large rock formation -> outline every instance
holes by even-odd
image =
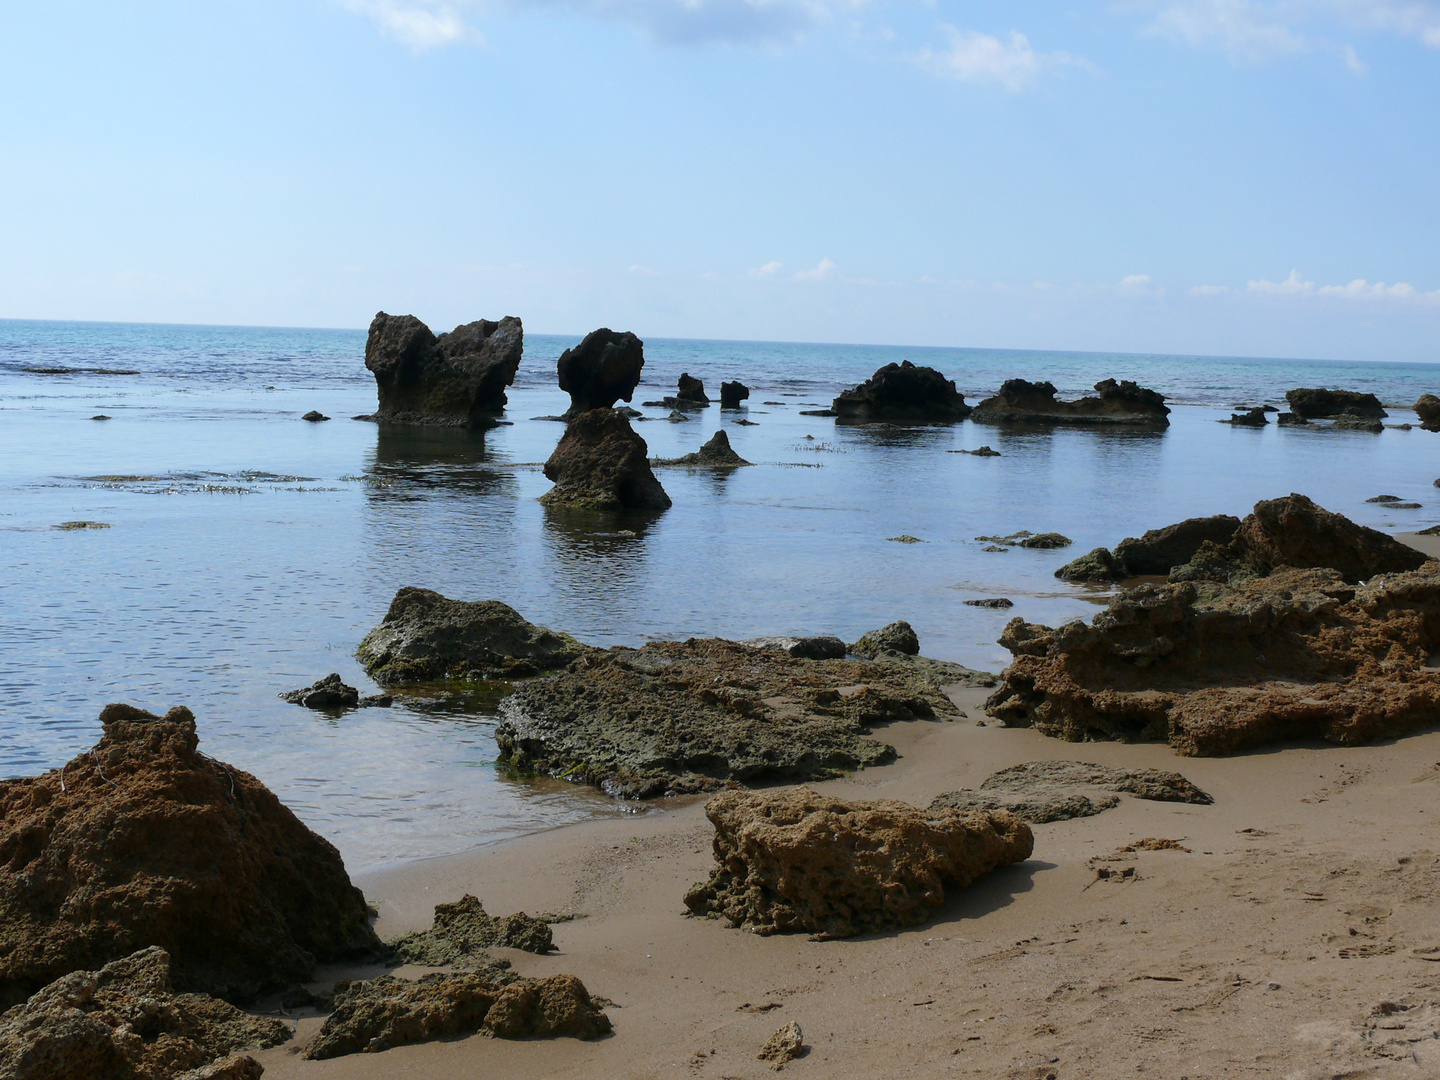
[[[256,1080],[264,1070],[250,1057],[218,1061],[240,1049],[273,1047],[290,1039],[290,1029],[278,1019],[247,1015],[229,1004],[206,995],[174,993],[170,975],[170,956],[160,947],[151,947],[104,965],[99,971],[73,970],[0,1016],[0,1075],[9,1080],[178,1080],[199,1080],[203,1077],[239,1077]]]
[[[0,781],[0,1004],[14,1004],[63,973],[95,969],[153,944],[169,951],[177,986],[239,1000],[309,978],[316,962],[349,960],[380,953],[361,892],[351,884],[337,850],[307,828],[252,775],[200,754],[194,719],[188,708],[174,708],[163,719],[127,705],[111,704],[100,715],[104,735],[92,750],[42,777]]]
[[[721,429],[697,451],[675,459],[656,459],[653,464],[658,466],[729,468],[752,465],[732,449],[726,432]]]
[[[1383,420],[1388,414],[1374,394],[1342,390],[1331,390],[1320,388],[1298,388],[1288,391],[1285,395],[1293,413],[1307,419],[1336,417],[1344,415]]]
[[[1172,569],[1189,562],[1205,541],[1221,546],[1228,543],[1240,525],[1240,519],[1229,514],[1188,519],[1159,529],[1148,530],[1138,538],[1126,538],[1117,545],[1113,553],[1105,548],[1098,548],[1055,571],[1056,578],[1073,581],[1118,581],[1144,575],[1168,575]]]
[[[732,781],[826,778],[894,760],[895,749],[867,736],[871,726],[896,721],[957,715],[957,709],[924,674],[895,663],[799,659],[772,648],[758,648],[718,639],[693,639],[682,642],[654,642],[637,649],[619,647],[586,656],[558,675],[528,683],[502,702],[496,737],[504,764],[598,786],[614,796],[636,798],[713,789]]]
[[[750,389],[739,381],[721,381],[721,408],[733,410],[741,408],[741,403],[750,397]]]
[[[380,405],[373,419],[402,423],[489,424],[506,404],[505,388],[513,382],[523,351],[523,330],[520,318],[507,317],[498,322],[482,320],[463,325],[437,337],[414,315],[392,316],[380,311],[372,321],[366,345],[365,366],[375,375]]]
[[[967,813],[950,810],[922,810],[899,801],[848,802],[801,787],[761,793],[726,792],[709,799],[705,811],[717,830],[712,844],[717,865],[708,881],[694,886],[684,900],[695,914],[724,918],[731,925],[762,934],[805,931],[822,940],[922,923],[945,901],[947,889],[960,889],[999,866],[1028,859],[1034,840],[1029,826],[1003,811]]]
[[[413,982],[384,976],[374,980],[352,982],[335,997],[335,1008],[305,1052],[307,1059],[322,1060],[359,1052],[379,1052],[395,1046],[468,1034],[482,1030],[499,1038],[556,1037],[595,1038],[612,1030],[609,1019],[591,999],[584,985],[575,976],[559,975],[500,984],[480,974],[429,974]]]
[[[580,344],[563,352],[556,363],[559,388],[570,395],[571,405],[561,419],[568,420],[590,409],[613,407],[618,400],[631,401],[644,365],[643,342],[632,332],[618,333],[602,327],[587,334]]]
[[[1056,388],[1049,382],[1034,383],[1021,379],[1010,379],[1003,384],[998,394],[979,403],[971,415],[972,420],[991,423],[1040,424],[1118,425],[1152,427],[1167,427],[1169,410],[1160,393],[1138,386],[1135,382],[1106,379],[1096,383],[1097,397],[1084,397],[1074,401],[1060,401],[1055,398]]]
[[[633,430],[628,419],[613,409],[603,408],[584,412],[571,419],[557,447],[544,466],[544,474],[556,485],[540,499],[545,505],[604,511],[666,509],[672,502],[651,469],[646,441]]]
[[[1420,396],[1415,403],[1414,408],[1423,429],[1429,431],[1440,431],[1440,397],[1427,393]]]
[[[473,680],[521,678],[564,667],[591,649],[569,635],[533,625],[502,601],[454,601],[432,590],[407,586],[398,590],[382,622],[361,641],[357,655],[373,679],[385,686],[456,679]]]
[[[900,364],[891,363],[877,370],[869,380],[841,394],[833,400],[832,411],[839,418],[852,421],[880,421],[920,423],[949,423],[965,419],[972,412],[953,382],[934,368],[917,366],[907,360]]]
[[[929,806],[930,811],[949,809],[962,811],[1003,810],[1029,823],[1044,823],[1097,814],[1119,805],[1118,793],[1127,793],[1146,800],[1209,805],[1214,799],[1176,772],[1153,769],[1117,769],[1079,761],[1049,760],[1022,763],[993,773],[976,789],[961,789],[938,795]]]
[[[1440,671],[1428,666],[1440,642],[1440,563],[1429,561],[1419,570],[1377,576],[1358,586],[1333,569],[1280,570],[1233,585],[1185,582],[1129,589],[1089,624],[1077,621],[1054,629],[1013,619],[999,640],[1015,655],[999,689],[986,702],[986,712],[1009,726],[1032,726],[1045,733],[1072,740],[1101,738],[1167,740],[1182,754],[1227,754],[1281,740],[1313,738],[1348,744],[1398,735],[1432,724],[1440,713]]]

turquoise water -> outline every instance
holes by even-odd
[[[531,335],[504,426],[485,433],[383,428],[347,419],[375,408],[374,382],[362,364],[364,332],[0,321],[0,692],[0,776],[27,775],[58,765],[95,742],[98,712],[108,701],[194,709],[206,751],[256,773],[358,868],[448,852],[584,817],[633,811],[568,784],[511,782],[494,772],[493,702],[430,700],[329,718],[280,702],[275,695],[334,670],[369,689],[352,651],[401,585],[424,585],[461,598],[501,598],[530,618],[599,645],[703,634],[834,633],[846,638],[899,617],[916,625],[926,654],[995,669],[1008,657],[994,640],[1011,614],[1047,622],[1092,615],[1105,592],[1056,582],[1052,570],[1075,554],[1196,513],[1245,512],[1254,501],[1296,490],[1379,529],[1416,528],[1440,522],[1440,434],[1389,429],[1382,434],[1221,426],[1230,405],[1278,402],[1293,385],[1329,385],[1372,391],[1389,404],[1440,389],[1440,366],[725,342],[646,340],[646,374],[635,403],[663,396],[686,369],[717,394],[720,379],[739,378],[754,388],[744,414],[708,410],[698,421],[638,423],[655,457],[692,451],[721,425],[753,467],[724,475],[661,470],[675,507],[656,518],[601,523],[548,514],[536,500],[550,486],[539,470],[563,429],[532,417],[561,412],[568,401],[554,386],[554,360],[575,338]],[[1011,376],[1052,380],[1068,396],[1107,376],[1136,379],[1178,402],[1166,433],[1007,430],[967,423],[945,428],[846,427],[801,414],[894,359],[939,366],[974,402]],[[1021,529],[1061,531],[1076,541],[1067,551],[985,553],[975,536]],[[1425,504],[1420,511],[1389,510],[1363,500],[1382,492]],[[1016,602],[1012,612],[966,608],[962,600],[1003,594]],[[24,367],[121,370],[139,374],[35,374]],[[62,531],[53,526],[81,519],[107,523],[106,529]],[[1002,452],[995,459],[946,452],[985,444]],[[323,425],[297,419],[313,407],[336,419]],[[926,541],[908,546],[885,539],[902,533]]]

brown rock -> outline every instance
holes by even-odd
[[[1293,413],[1307,419],[1335,417],[1346,415],[1375,419],[1384,419],[1388,414],[1374,394],[1342,390],[1331,390],[1320,388],[1299,388],[1286,392],[1286,399]]]
[[[1128,793],[1142,799],[1208,805],[1214,800],[1178,773],[1154,769],[1126,769],[1103,767],[1088,762],[1047,760],[1022,763],[993,773],[976,789],[961,789],[941,794],[931,802],[929,810],[952,809],[967,812],[983,810],[1004,810],[1029,823],[1044,823],[1097,814],[1120,804],[1116,792]]]
[[[475,896],[467,894],[454,903],[443,903],[435,905],[432,929],[426,931],[409,933],[389,944],[395,955],[404,962],[427,966],[465,966],[473,959],[485,959],[483,950],[493,947],[513,948],[540,954],[548,953],[554,949],[552,932],[548,924],[523,912],[497,918],[489,915]]]
[[[934,368],[918,366],[907,360],[899,364],[892,363],[879,368],[868,381],[840,394],[833,402],[830,414],[851,421],[884,421],[906,423],[951,423],[965,419],[972,412],[953,382]],[[809,413],[801,415],[825,415]]]
[[[925,922],[945,900],[947,888],[960,889],[997,867],[1029,858],[1034,844],[1029,826],[1003,811],[966,814],[951,810],[924,811],[899,801],[847,802],[802,787],[757,793],[733,791],[716,795],[706,805],[706,814],[715,826],[714,853],[718,865],[707,882],[695,885],[686,897],[686,905],[696,914],[725,918],[729,924],[764,935],[779,932],[809,932],[817,939],[839,938]]]
[[[702,446],[698,452],[688,454],[676,459],[657,459],[652,463],[657,466],[730,468],[752,465],[732,449],[726,432],[722,429],[717,431],[714,436]]]
[[[1057,570],[1054,575],[1062,580],[1083,581],[1119,581],[1131,577],[1169,574],[1172,569],[1190,561],[1205,541],[1221,546],[1228,543],[1241,523],[1239,519],[1229,514],[1187,519],[1164,528],[1148,530],[1138,538],[1127,538],[1117,544],[1113,554],[1106,548],[1097,548]]]
[[[1056,389],[1050,382],[1033,383],[1022,379],[1010,379],[1003,384],[998,394],[979,403],[971,415],[971,420],[994,423],[1116,425],[1159,427],[1167,427],[1169,408],[1164,405],[1164,397],[1131,381],[1102,380],[1094,385],[1100,395],[1067,402],[1055,399]]]
[[[706,406],[710,405],[710,400],[705,392],[703,383],[700,379],[692,377],[687,373],[682,373],[678,380],[677,387],[676,400],[683,403],[689,403],[693,405]]]
[[[562,418],[567,421],[583,412],[596,408],[612,408],[618,400],[631,401],[644,365],[643,342],[632,332],[617,333],[605,327],[588,333],[580,344],[563,352],[557,362],[557,375],[560,390],[570,393],[571,405]]]
[[[375,375],[380,405],[372,419],[405,423],[440,424],[490,424],[506,405],[505,389],[513,382],[523,351],[523,330],[520,319],[510,316],[498,322],[482,320],[462,325],[438,338],[414,315],[393,316],[380,311],[370,325],[365,354],[365,366]]]
[[[64,973],[95,969],[147,946],[160,945],[171,955],[176,985],[239,1000],[309,978],[316,962],[342,961],[380,953],[362,894],[350,882],[337,850],[303,824],[252,775],[199,754],[194,718],[183,706],[160,718],[127,705],[111,704],[101,714],[104,735],[94,749],[42,777],[0,782],[0,1004],[14,1004]]]
[[[769,1038],[757,1055],[757,1059],[772,1061],[777,1067],[802,1056],[804,1052],[803,1032],[799,1024],[792,1021],[779,1029]]]
[[[652,471],[647,455],[648,445],[631,427],[629,420],[612,409],[604,408],[581,413],[570,421],[562,438],[544,467],[544,474],[556,485],[540,499],[545,505],[597,510],[658,510],[668,508],[672,502]]]
[[[1440,397],[1429,393],[1420,395],[1415,404],[1414,409],[1424,430],[1431,431],[1440,431]]]

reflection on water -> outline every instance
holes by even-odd
[[[507,488],[513,493],[514,483],[511,474],[491,466],[491,462],[506,464],[487,452],[483,431],[465,427],[434,427],[382,424],[378,428],[373,455],[366,467],[367,493],[372,500],[416,500],[439,494],[450,495],[493,496],[503,494]]]

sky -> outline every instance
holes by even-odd
[[[470,319],[520,315],[531,332],[581,334],[601,324],[653,336],[1440,362],[1440,0],[1114,0],[1108,3],[958,3],[945,0],[205,0],[50,0],[0,9],[0,317],[364,327],[377,310],[414,313],[439,330]]]

